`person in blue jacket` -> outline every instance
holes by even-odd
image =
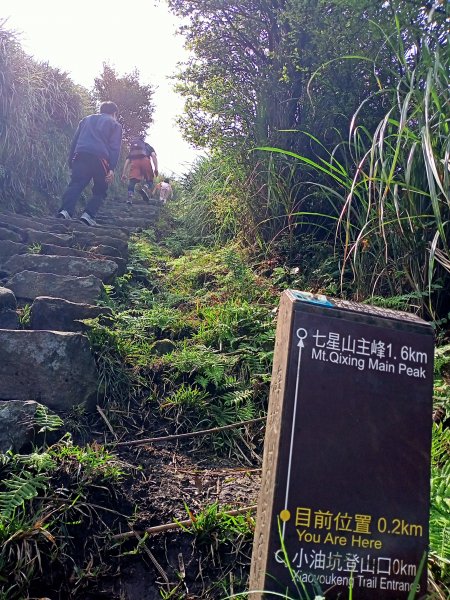
[[[100,104],[100,113],[87,116],[80,121],[71,145],[69,156],[69,166],[71,170],[71,179],[62,199],[62,205],[57,217],[65,219],[71,219],[82,192],[89,183],[93,180],[92,196],[80,218],[85,223],[92,226],[96,225],[95,216],[106,196],[108,185],[114,180],[114,170],[118,163],[122,139],[122,126],[117,122],[118,106],[113,102],[107,101]]]

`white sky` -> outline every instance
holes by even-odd
[[[164,0],[134,0],[129,3],[123,0],[40,0],[0,0],[0,20],[7,18],[6,28],[19,32],[22,46],[26,53],[68,73],[74,82],[82,85],[90,90],[94,84],[94,78],[101,73],[103,62],[108,62],[120,76],[137,68],[140,73],[140,81],[156,88],[154,99],[155,106],[154,121],[149,131],[147,139],[154,147],[157,153],[161,171],[168,175],[185,173],[198,153],[183,140],[175,122],[175,116],[183,112],[183,99],[172,90],[173,83],[167,79],[176,72],[176,64],[187,57],[183,44],[183,38],[176,34],[177,20],[169,11]]]

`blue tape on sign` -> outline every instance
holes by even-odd
[[[301,301],[323,306],[328,307],[334,307],[333,303],[329,300],[328,300],[326,296],[322,294],[313,294],[309,292],[299,291],[293,290],[289,290],[296,299]]]

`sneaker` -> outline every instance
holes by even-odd
[[[128,207],[129,206],[133,206],[131,205],[133,204],[131,199],[128,199],[126,203]]]
[[[83,212],[83,213],[80,218],[80,222],[81,221],[88,225],[92,226],[96,226],[97,224],[94,218],[86,212]]]
[[[57,218],[61,218],[66,220],[70,220],[71,218],[70,214],[66,210],[62,209],[56,214]]]

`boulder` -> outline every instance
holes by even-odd
[[[37,297],[34,301],[31,307],[31,328],[35,330],[77,331],[83,331],[89,328],[79,320],[96,318],[101,315],[112,315],[111,308],[94,306],[88,304],[71,302],[60,298],[44,297]]]
[[[34,435],[33,420],[38,404],[34,401],[24,401],[13,400],[9,401],[0,401],[0,452],[6,452],[9,448],[15,452],[19,452],[29,443],[33,440]]]
[[[33,398],[56,411],[68,411],[75,405],[84,404],[89,411],[94,408],[96,398],[98,378],[95,362],[86,336],[78,333],[21,330],[17,331],[0,330],[0,400],[25,400]]]
[[[98,233],[95,234],[91,231],[84,231],[82,232],[74,232],[73,237],[73,243],[82,247],[88,247],[96,244],[100,244],[115,248],[119,251],[122,257],[126,257],[128,252],[128,241]]]
[[[28,228],[23,231],[25,241],[29,244],[37,243],[44,244],[55,244],[59,246],[69,246],[73,244],[73,239],[71,234],[62,234],[54,233],[32,229]]]
[[[6,261],[14,255],[27,253],[29,249],[27,245],[15,242],[8,240],[0,240],[0,269],[3,270],[3,266]]]
[[[5,227],[9,229],[11,225],[16,229],[22,229],[27,228],[38,229],[44,231],[50,231],[58,233],[67,233],[68,229],[63,222],[55,220],[52,222],[45,222],[41,219],[15,214],[0,214],[0,227]]]
[[[99,297],[103,289],[101,280],[92,275],[85,277],[79,277],[58,275],[46,273],[40,273],[29,271],[23,271],[14,275],[6,284],[15,294],[18,299],[27,301],[32,300],[39,296],[43,296],[48,295],[50,291],[52,296],[62,298],[74,302],[93,304]]]
[[[4,310],[0,310],[0,329],[8,329],[15,330],[19,329],[20,325],[19,319],[18,315],[15,310],[8,309]]]
[[[32,271],[40,273],[52,273],[58,275],[86,276],[93,275],[105,282],[110,282],[114,277],[118,269],[118,265],[114,262],[106,259],[100,260],[69,256],[57,256],[34,254],[22,254],[13,256],[4,263],[2,269],[8,274],[13,275],[23,271]]]
[[[0,228],[0,240],[7,240],[20,243],[22,242],[22,238],[21,235],[11,230],[1,227]]]
[[[0,311],[6,309],[16,309],[17,305],[16,298],[12,290],[4,287],[0,287]]]
[[[95,253],[92,251],[87,251],[64,246],[58,246],[51,244],[41,244],[41,254],[57,256],[73,256],[97,260],[106,260],[106,256],[99,253]],[[126,270],[126,262],[123,258],[115,256],[109,256],[108,259],[111,260],[117,264],[118,268],[116,275],[123,275]]]

